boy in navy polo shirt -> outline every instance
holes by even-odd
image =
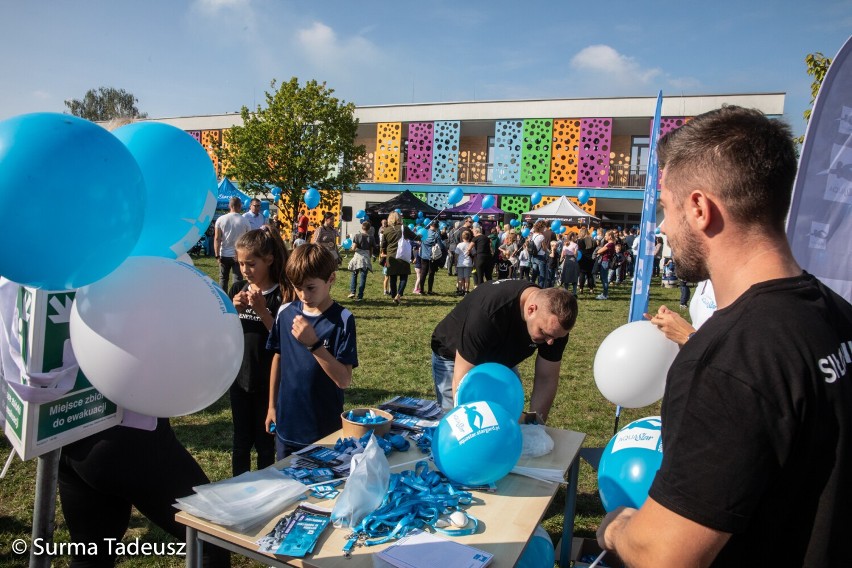
[[[343,410],[343,390],[351,384],[353,368],[358,366],[354,315],[330,297],[330,291],[335,281],[337,260],[327,248],[317,244],[309,243],[296,248],[288,260],[286,273],[299,299],[282,306],[279,310],[266,347],[274,353],[270,378],[270,396],[266,427],[275,422],[276,454],[279,460],[341,428],[340,414]]]

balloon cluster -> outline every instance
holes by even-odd
[[[130,124],[112,133],[86,120],[63,114],[39,113],[19,116],[0,122],[0,201],[9,205],[25,195],[34,208],[59,207],[50,227],[57,237],[48,239],[43,227],[9,206],[0,209],[0,222],[11,237],[0,242],[0,274],[22,285],[48,290],[78,290],[70,317],[71,343],[81,369],[92,384],[117,405],[152,416],[173,416],[198,411],[218,399],[230,385],[242,359],[243,339],[239,318],[230,300],[210,279],[189,265],[186,253],[207,229],[217,204],[216,175],[208,154],[196,140],[175,126],[146,122]],[[187,353],[204,353],[204,358],[187,357]]]
[[[443,417],[435,431],[432,442],[432,452],[437,466],[449,479],[465,485],[482,485],[496,482],[510,472],[520,456],[523,443],[518,420],[523,409],[524,395],[520,380],[511,369],[496,363],[486,363],[474,367],[463,377],[456,394],[456,407]]]

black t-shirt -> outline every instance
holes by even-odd
[[[553,345],[533,343],[528,333],[526,323],[523,319],[520,297],[524,290],[535,285],[521,280],[498,280],[481,284],[454,307],[452,311],[438,324],[432,335],[431,345],[433,352],[449,359],[455,359],[456,351],[466,360],[474,364],[494,362],[513,367],[529,357],[538,349],[538,353],[547,361],[560,361],[568,340],[568,336],[555,340]]]
[[[757,283],[731,305],[716,312],[683,347],[669,370],[662,410],[663,462],[648,495],[665,507],[700,524],[732,535],[713,566],[852,566],[852,455],[852,306],[807,273],[798,277]]]
[[[491,240],[486,236],[481,234],[473,238],[475,256],[480,259],[490,257],[492,256]]]
[[[244,348],[243,361],[235,381],[246,392],[268,392],[270,371],[273,356],[273,352],[266,349],[269,332],[256,312],[249,306],[245,312],[239,314],[244,336]],[[269,312],[275,317],[282,302],[281,287],[276,285],[272,290],[267,291],[264,295]],[[228,294],[231,299],[239,292],[248,288],[249,284],[243,280],[232,284]]]

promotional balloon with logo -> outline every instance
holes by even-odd
[[[219,399],[232,384],[242,362],[244,342],[240,320],[232,302],[216,283],[195,268],[175,260],[158,257],[130,257],[107,277],[77,291],[70,318],[70,334],[73,350],[81,369],[93,385],[106,397],[121,406],[146,415],[165,417],[189,414],[203,409]]]
[[[531,200],[531,205],[535,206],[536,205],[542,200],[542,196],[540,192],[535,192],[531,194],[530,202]]]
[[[519,377],[508,367],[498,363],[490,362],[477,365],[468,371],[461,380],[457,389],[455,401],[457,406],[467,403],[482,400],[499,404],[512,416],[518,419],[521,415],[524,405],[524,391]]]
[[[659,416],[653,416],[631,422],[621,430],[609,441],[602,454],[598,471],[598,487],[605,511],[610,512],[621,506],[640,508],[647,498],[651,484],[662,462],[661,420]]]
[[[308,209],[312,210],[318,206],[321,200],[320,192],[314,188],[309,188],[305,193],[303,199]]]
[[[589,201],[590,197],[590,193],[585,189],[583,189],[578,192],[578,200],[581,205],[585,205]]]
[[[209,225],[216,208],[217,198],[217,183],[215,170],[207,151],[194,138],[184,131],[168,124],[152,122],[137,122],[118,128],[113,133],[127,148],[137,161],[145,179],[147,195],[142,232],[131,254],[135,256],[161,256],[174,259],[186,252],[199,240]]]
[[[450,205],[454,205],[460,202],[464,195],[463,190],[459,187],[455,187],[448,193],[447,202]]]
[[[464,485],[483,485],[499,481],[514,467],[521,454],[523,442],[517,416],[512,416],[499,405],[482,400],[455,407],[439,422],[432,439],[432,452],[437,468],[451,480]]]
[[[485,209],[491,208],[495,203],[495,198],[494,196],[489,194],[489,195],[484,196],[482,200],[482,208]]]
[[[33,113],[14,117],[0,122],[0,221],[4,236],[0,241],[0,274],[17,283],[41,289],[64,290],[85,286],[109,274],[125,260],[138,241],[143,225],[146,194],[143,174],[128,149],[109,132],[94,123],[67,114]],[[33,220],[34,212],[48,210],[52,211],[48,227]],[[18,207],[22,201],[26,202],[25,212]]]
[[[341,243],[343,248],[347,250],[351,249],[353,245],[353,241],[351,239],[347,238]]]
[[[668,369],[678,353],[678,346],[649,321],[643,320],[622,325],[607,336],[598,348],[594,361],[593,369],[596,385],[602,395],[614,404],[630,408],[640,408],[654,403],[663,397]]]
[[[550,536],[540,524],[534,531],[521,556],[515,565],[515,568],[553,568],[555,561],[555,550]]]

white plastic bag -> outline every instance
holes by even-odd
[[[554,442],[541,425],[525,424],[520,426],[523,439],[523,443],[521,455],[522,458],[538,457],[550,453],[554,446]]]
[[[344,489],[339,496],[333,509],[331,517],[332,521],[337,528],[357,526],[365,517],[380,506],[388,490],[390,474],[389,463],[383,451],[375,440],[375,436],[371,436],[365,450],[352,458],[349,475]]]
[[[289,505],[299,499],[308,488],[301,483],[286,476],[271,465],[263,470],[247,472],[233,478],[195,487],[196,494],[177,499],[176,507],[189,513],[237,531],[242,531],[267,521],[282,512]]]

